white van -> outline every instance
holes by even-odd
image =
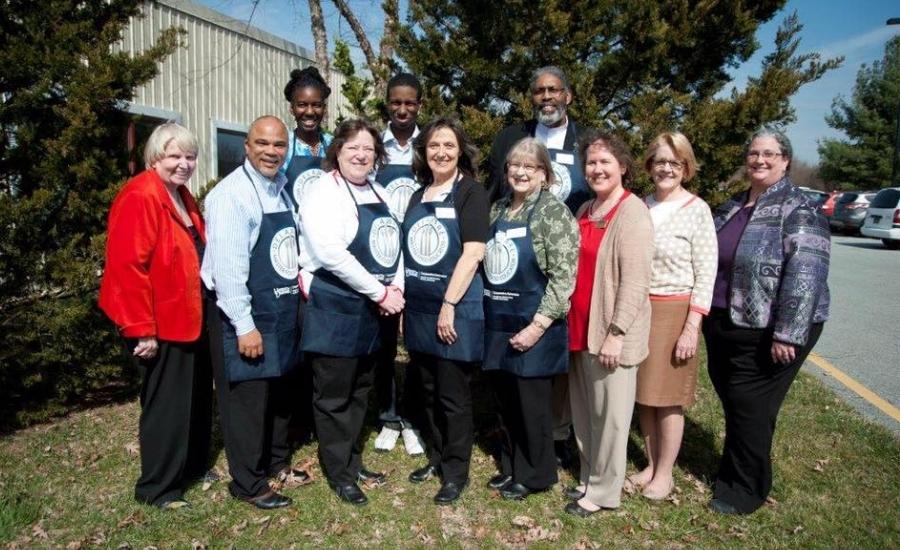
[[[862,235],[881,239],[885,247],[893,250],[900,249],[900,188],[885,188],[878,192],[870,202],[864,223],[861,229]]]

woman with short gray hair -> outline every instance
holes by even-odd
[[[718,245],[718,266],[710,312],[702,327],[707,346],[709,375],[724,408],[726,436],[710,509],[723,514],[751,514],[765,502],[772,485],[771,448],[777,414],[795,376],[820,335],[829,310],[828,273],[831,235],[824,217],[787,176],[793,152],[788,139],[780,130],[765,126],[753,134],[745,149],[745,169],[751,186],[722,205],[714,216]]]

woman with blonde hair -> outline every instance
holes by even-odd
[[[701,320],[709,311],[717,263],[716,235],[710,210],[706,203],[683,186],[697,174],[697,164],[690,142],[681,133],[662,133],[652,141],[645,154],[644,165],[655,186],[654,193],[645,198],[654,226],[654,253],[650,285],[651,317],[649,354],[638,369],[636,397],[648,464],[641,472],[628,479],[642,490],[642,495],[651,500],[664,500],[674,488],[672,470],[679,450],[684,428],[683,408],[694,404],[697,376],[697,349]]]

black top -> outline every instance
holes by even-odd
[[[508,126],[495,137],[489,157],[489,174],[487,186],[490,203],[494,202],[506,195],[507,191],[504,168],[506,157],[512,146],[522,138],[534,136],[537,124],[537,120],[533,119]],[[564,142],[564,148],[568,150],[578,150],[578,134],[585,130],[569,116],[567,130]]]
[[[199,262],[202,263],[203,256],[205,251],[205,244],[202,239],[198,231],[195,226],[191,225],[188,228],[195,246],[197,253]]]
[[[456,185],[454,200],[454,205],[459,222],[462,242],[475,242],[486,243],[489,238],[489,231],[490,223],[489,218],[490,206],[485,188],[468,176],[463,175]],[[411,208],[420,204],[425,188],[423,187],[416,190],[411,197],[407,210],[407,215]]]

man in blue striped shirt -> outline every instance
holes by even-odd
[[[208,241],[200,275],[208,291],[207,318],[223,436],[232,480],[228,488],[233,496],[265,510],[291,505],[291,499],[271,490],[268,477],[293,475],[306,478],[305,472],[291,470],[287,430],[290,413],[290,399],[280,378],[296,367],[299,350],[299,329],[297,319],[300,295],[298,279],[299,267],[297,251],[297,212],[285,189],[286,177],[278,172],[288,148],[288,131],[280,119],[266,115],[253,122],[245,142],[246,161],[223,179],[207,196],[205,203]]]

